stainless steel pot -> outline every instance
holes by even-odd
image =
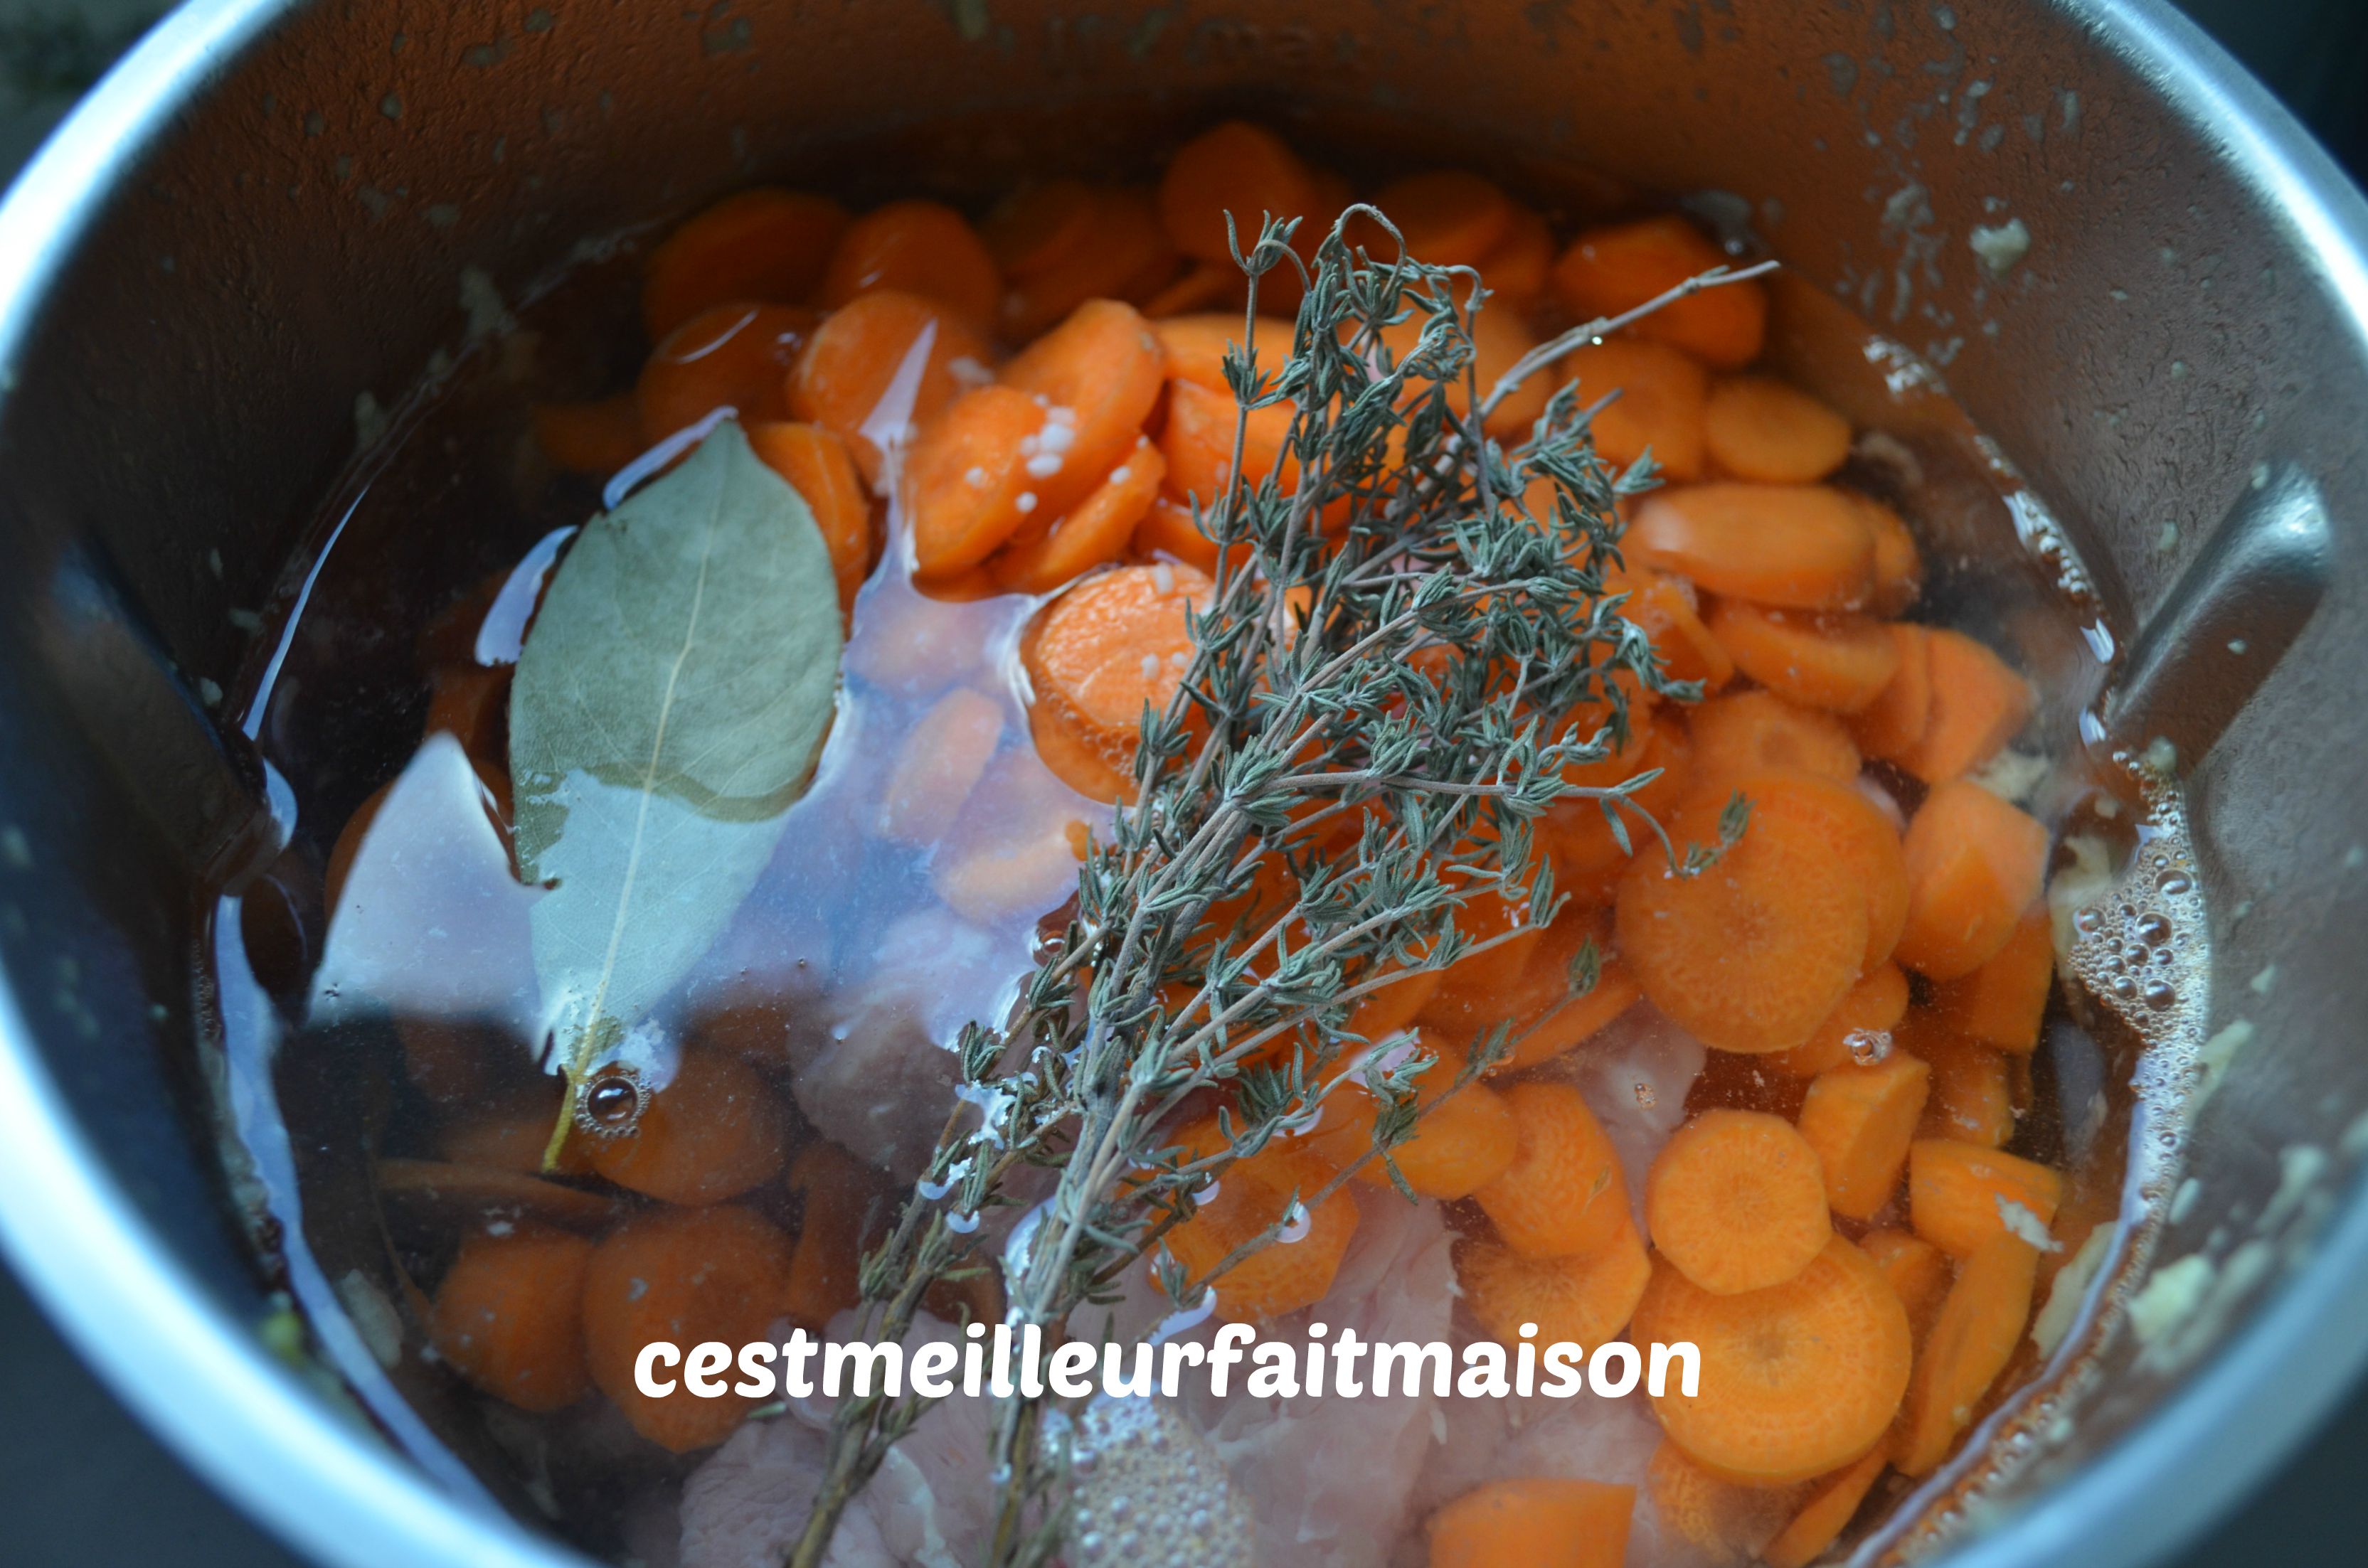
[[[2104,727],[2178,738],[2215,941],[2210,1027],[2246,1018],[2254,1039],[2194,1131],[2186,1198],[2157,1256],[2210,1259],[2226,1315],[2205,1358],[2180,1369],[2138,1364],[2124,1335],[2103,1388],[1997,1495],[1956,1562],[2115,1568],[2180,1541],[2275,1462],[2368,1358],[2368,1208],[2352,1179],[2368,1142],[2368,797],[2356,652],[2367,643],[2368,209],[2285,116],[2214,48],[2151,0],[1958,0],[1952,6],[1713,0],[1349,6],[1321,0],[1117,0],[1089,16],[1047,0],[739,1],[709,6],[199,0],[170,17],[74,114],[0,208],[0,1229],[14,1262],[83,1351],[194,1466],[301,1548],[334,1563],[563,1563],[574,1555],[422,1474],[264,1345],[265,1296],[235,1233],[204,1127],[190,987],[200,879],[238,837],[244,748],[204,711],[246,653],[231,610],[262,605],[355,445],[358,398],[395,403],[437,356],[469,345],[493,292],[516,297],[564,262],[571,246],[767,173],[886,187],[924,166],[957,186],[1064,148],[1082,161],[1231,104],[1303,107],[1362,139],[1483,150],[1552,185],[1577,156],[1653,188],[1729,191],[1800,276],[1841,293],[1927,361],[2060,518],[2128,655]],[[2016,547],[1998,509],[1964,548]]]

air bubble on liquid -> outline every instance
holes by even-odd
[[[2182,896],[2192,891],[2193,884],[2192,879],[2181,871],[2172,870],[2164,874],[2158,884],[2159,891],[2166,895],[2175,897]]]
[[[2157,980],[2146,983],[2143,990],[2143,998],[2146,1005],[2159,1011],[2168,1009],[2177,999],[2175,988],[2167,982]]]
[[[1634,1085],[1634,1093],[1635,1100],[1640,1108],[1647,1110],[1654,1108],[1657,1102],[1657,1096],[1651,1084],[1639,1082]]]
[[[1892,1051],[1893,1038],[1889,1031],[1874,1029],[1853,1029],[1844,1036],[1845,1046],[1853,1062],[1862,1066],[1873,1066],[1885,1060]]]
[[[2169,940],[2174,930],[2169,920],[2158,912],[2149,911],[2138,918],[2134,927],[2140,940],[2150,946],[2158,947]]]

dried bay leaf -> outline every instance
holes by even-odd
[[[683,463],[588,523],[554,574],[519,657],[511,699],[510,748],[518,861],[526,881],[548,887],[531,912],[532,949],[548,1039],[569,1084],[570,1112],[584,1081],[720,936],[771,858],[789,810],[806,790],[834,713],[843,633],[828,551],[803,499],[754,455],[737,424],[723,422]]]

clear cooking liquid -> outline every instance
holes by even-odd
[[[822,760],[750,892],[678,984],[614,1047],[555,1165],[543,1159],[564,1097],[546,1054],[530,913],[509,848],[507,689],[540,592],[578,528],[603,505],[604,476],[562,472],[531,435],[532,407],[628,385],[644,347],[632,318],[638,259],[580,266],[409,410],[336,503],[247,685],[250,723],[293,804],[293,843],[268,878],[219,907],[211,978],[220,997],[225,1148],[256,1211],[259,1237],[321,1352],[383,1428],[453,1487],[484,1490],[601,1556],[699,1565],[773,1560],[803,1519],[826,1408],[734,1409],[716,1437],[669,1452],[598,1392],[494,1397],[438,1354],[438,1301],[469,1237],[552,1233],[598,1242],[648,1216],[727,1201],[797,1250],[814,1328],[852,1302],[852,1251],[911,1191],[953,1100],[951,1041],[964,1021],[1003,1017],[1074,884],[1080,845],[1110,812],[1046,767],[1032,739],[1019,638],[1050,595],[947,597],[914,585],[902,519],[882,501],[886,547],[853,606],[840,700]],[[1568,1475],[1636,1485],[1631,1562],[1713,1561],[1718,1527],[1679,1505],[1643,1395],[1618,1400],[1215,1400],[1201,1393],[1154,1417],[1102,1407],[1081,1414],[1076,1562],[1419,1562],[1424,1518],[1494,1477]],[[2037,1292],[2121,1207],[2126,1176],[2157,1200],[2178,1155],[2176,1106],[2203,1012],[2200,900],[2175,798],[2114,809],[2032,760],[2018,792],[2056,835],[2058,943],[2078,988],[2056,988],[2035,1054],[2006,1058],[2009,1153],[2061,1171],[2065,1185]],[[2061,543],[2019,555],[2005,535],[2001,490],[1952,407],[1869,332],[1803,287],[1780,282],[1769,364],[1850,413],[1858,440],[1839,482],[1893,502],[1918,532],[1927,574],[1914,619],[1958,627],[2024,665],[2043,692],[2032,736],[2069,733],[2060,693],[2093,690],[2093,613]],[[1645,1169],[1689,1113],[1720,1106],[1797,1115],[1809,1083],[1756,1057],[1709,1051],[1641,1002],[1532,1075],[1577,1085],[1612,1142],[1640,1211]],[[1301,1339],[1312,1321],[1380,1338],[1471,1340],[1480,1333],[1458,1295],[1455,1241],[1488,1229],[1477,1206],[1360,1190],[1358,1232],[1325,1299],[1262,1325],[1265,1336]],[[862,1506],[884,1562],[932,1562],[930,1540],[976,1539],[985,1415],[958,1400],[936,1413]],[[1936,1495],[2010,1467],[2078,1387],[2078,1331],[2047,1373],[2028,1339],[1990,1394],[2001,1441],[1920,1483],[1886,1477],[1861,1516],[1860,1534],[1918,1483]],[[1002,1316],[994,1284],[933,1294],[934,1320]],[[1909,810],[1924,788],[1895,767],[1870,764],[1865,787]],[[1146,1287],[1118,1305],[1122,1327],[1146,1328],[1165,1309]],[[1906,1047],[1872,1029],[1849,1044],[1862,1065]],[[664,1151],[635,1130],[678,1103]],[[1907,1222],[1897,1198],[1850,1236]],[[2124,1228],[2122,1256],[2147,1244],[2143,1225]]]

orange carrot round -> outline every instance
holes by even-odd
[[[1635,806],[1663,821],[1689,796],[1695,777],[1691,745],[1681,723],[1631,707],[1630,744],[1600,763],[1574,765],[1564,770],[1567,782],[1584,788],[1609,788],[1652,769],[1660,775],[1631,796]],[[1577,897],[1609,896],[1603,883],[1629,861],[1631,852],[1622,850],[1598,800],[1581,797],[1558,800],[1538,817],[1536,830],[1540,845],[1552,858],[1561,886]],[[1632,850],[1651,843],[1651,830],[1632,812],[1622,816]],[[1590,713],[1573,722],[1575,732],[1595,729],[1600,717]]]
[[[1488,1336],[1508,1346],[1519,1344],[1523,1324],[1535,1324],[1537,1344],[1568,1341],[1589,1350],[1618,1336],[1629,1321],[1651,1277],[1650,1262],[1634,1224],[1624,1217],[1611,1239],[1587,1254],[1531,1258],[1493,1242],[1471,1238],[1457,1243],[1454,1255],[1457,1281],[1468,1306]]]
[[[643,324],[650,340],[658,340],[704,310],[731,301],[758,301],[788,304],[805,304],[814,293],[829,257],[851,221],[844,207],[827,197],[772,188],[757,188],[725,198],[683,222],[650,253],[642,295]]]
[[[1922,578],[1922,561],[1915,538],[1903,518],[1890,507],[1864,495],[1846,492],[1869,524],[1875,543],[1874,568],[1875,583],[1867,607],[1876,614],[1888,617],[1902,614],[1919,596]]]
[[[842,609],[849,610],[874,562],[875,540],[871,503],[848,446],[838,436],[820,426],[791,422],[749,424],[746,433],[754,454],[794,488],[806,503],[829,551]]]
[[[782,1167],[786,1134],[782,1107],[771,1087],[740,1058],[725,1051],[692,1047],[684,1050],[674,1078],[649,1096],[635,1130],[624,1135],[591,1140],[588,1150],[594,1169],[617,1185],[680,1205],[718,1203],[772,1178]]]
[[[1760,1554],[1769,1568],[1803,1568],[1825,1552],[1855,1516],[1867,1494],[1890,1460],[1887,1448],[1879,1446],[1853,1463],[1822,1479],[1802,1508]]]
[[[1827,1201],[1835,1212],[1851,1219],[1867,1220],[1885,1206],[1896,1193],[1929,1091],[1929,1069],[1923,1062],[1896,1050],[1883,1061],[1870,1064],[1844,1063],[1819,1074],[1810,1085],[1799,1117],[1800,1134],[1818,1153]]]
[[[1013,278],[1002,302],[1001,324],[1008,341],[1027,342],[1066,318],[1086,302],[1097,299],[1121,300],[1145,307],[1162,291],[1180,260],[1160,223],[1149,192],[1132,187],[1097,189],[1092,193],[1091,227],[1084,240],[1039,271]]]
[[[1897,666],[1874,700],[1850,717],[1850,733],[1867,756],[1886,760],[1897,759],[1919,743],[1927,728],[1931,704],[1931,665],[1928,629],[1913,623],[1891,622],[1886,628],[1898,655]]]
[[[1722,600],[1711,608],[1709,628],[1745,675],[1777,695],[1806,707],[1844,714],[1861,711],[1880,697],[1896,671],[1900,654],[1885,623],[1852,612],[1820,614],[1759,607],[1741,600]]]
[[[592,1385],[586,1360],[581,1307],[586,1267],[594,1251],[591,1242],[568,1233],[529,1223],[498,1236],[482,1233],[467,1237],[436,1292],[429,1328],[438,1356],[477,1389],[524,1411],[542,1413],[562,1409],[580,1400]]]
[[[1112,804],[1133,800],[1135,792],[1132,756],[1122,764],[1112,761],[1102,745],[1081,736],[1069,722],[1043,705],[1031,708],[1029,714],[1030,735],[1040,761],[1061,782],[1088,799]]]
[[[1235,1250],[1290,1219],[1293,1193],[1301,1199],[1304,1233],[1292,1241],[1273,1240],[1215,1278],[1218,1315],[1231,1322],[1257,1322],[1312,1305],[1326,1294],[1358,1226],[1356,1200],[1343,1188],[1318,1203],[1309,1202],[1329,1176],[1322,1161],[1304,1149],[1279,1142],[1225,1168],[1213,1199],[1167,1234],[1166,1245],[1191,1277],[1198,1278],[1218,1267]],[[1221,1146],[1220,1131],[1212,1119],[1178,1135],[1177,1143],[1203,1155]]]
[[[1839,1003],[1861,972],[1869,944],[1869,895],[1860,873],[1836,854],[1829,812],[1785,809],[1786,801],[1816,802],[1788,779],[1775,801],[1757,802],[1745,835],[1711,868],[1691,878],[1673,871],[1656,844],[1632,861],[1620,884],[1616,907],[1618,947],[1649,999],[1694,1035],[1718,1049],[1750,1053],[1782,1051],[1802,1044]],[[1676,812],[1668,829],[1677,846],[1717,843],[1717,820],[1729,797],[1722,785]]]
[[[1278,136],[1243,121],[1226,121],[1189,141],[1170,160],[1157,191],[1157,211],[1171,240],[1186,255],[1206,262],[1231,265],[1227,217],[1230,213],[1236,243],[1245,256],[1258,241],[1262,219],[1309,215],[1318,201],[1315,184],[1307,167]]]
[[[1624,571],[1606,570],[1606,591],[1629,595],[1621,610],[1622,618],[1639,626],[1651,637],[1666,674],[1672,679],[1700,681],[1706,694],[1717,693],[1734,678],[1736,665],[1702,619],[1699,597],[1691,584],[1642,567]]]
[[[787,1185],[803,1201],[783,1299],[783,1312],[795,1323],[819,1334],[837,1312],[859,1305],[863,1223],[875,1190],[875,1180],[855,1158],[833,1143],[817,1142],[802,1151],[791,1166]]]
[[[1054,525],[1051,532],[1027,544],[1013,543],[990,561],[996,579],[1013,592],[1038,594],[1054,591],[1093,567],[1110,562],[1126,551],[1143,517],[1149,510],[1167,471],[1163,456],[1147,439],[1138,438],[1137,446],[1118,467],[1110,470],[1100,485]]]
[[[1518,1136],[1514,1115],[1499,1095],[1476,1081],[1449,1093],[1461,1071],[1460,1052],[1449,1047],[1417,1082],[1417,1103],[1424,1111],[1410,1138],[1392,1147],[1390,1157],[1409,1187],[1420,1196],[1448,1199],[1463,1199],[1501,1174],[1515,1158]],[[1326,1097],[1322,1124],[1304,1141],[1305,1149],[1334,1169],[1345,1168],[1370,1152],[1379,1105],[1363,1085],[1350,1082]],[[1378,1156],[1357,1167],[1352,1178],[1379,1188],[1392,1187],[1388,1172]]]
[[[1950,1139],[1990,1148],[2001,1147],[2013,1137],[2016,1126],[2006,1055],[1992,1046],[1963,1037],[1926,1009],[1909,1015],[1899,1043],[1931,1068],[1931,1091],[1918,1130],[1922,1136]]]
[[[1861,767],[1859,752],[1840,722],[1827,714],[1796,706],[1770,691],[1750,690],[1712,698],[1691,710],[1689,715],[1696,778],[1705,781],[1734,778],[1775,770],[1808,772],[1847,783],[1856,778]]]
[[[1677,1444],[1665,1438],[1656,1446],[1646,1468],[1646,1489],[1656,1521],[1663,1534],[1698,1549],[1699,1561],[1723,1568],[1738,1568],[1756,1560],[1781,1530],[1806,1488],[1799,1484],[1779,1487],[1744,1484],[1711,1472],[1691,1460]]]
[[[1584,318],[1608,318],[1633,309],[1712,267],[1729,264],[1730,258],[1683,219],[1673,215],[1588,230],[1577,237],[1555,263],[1551,282],[1570,311]],[[1718,369],[1740,369],[1759,357],[1765,332],[1768,297],[1760,282],[1751,280],[1709,289],[1663,308],[1629,329],[1632,335],[1673,344]]]
[[[1066,428],[1065,445],[1046,440],[1027,469],[1045,522],[1064,513],[1092,491],[1136,446],[1143,426],[1157,400],[1164,377],[1165,355],[1152,326],[1131,305],[1100,299],[1082,304],[1062,324],[1035,342],[1004,369],[1003,384],[1041,401],[1053,426]]]
[[[944,836],[994,757],[1005,727],[1005,708],[1001,699],[963,686],[946,692],[916,724],[898,749],[895,761],[879,790],[877,832],[889,840],[917,846],[933,845]]]
[[[1087,242],[1098,218],[1095,189],[1082,180],[1064,178],[1022,187],[999,201],[979,226],[979,236],[1004,278],[1014,280],[1036,275],[1060,263]]]
[[[785,419],[790,412],[784,381],[815,326],[814,315],[803,308],[737,301],[712,307],[689,319],[660,342],[644,366],[634,392],[644,443],[651,444],[690,426],[722,406],[735,408],[743,422]]]
[[[1895,761],[1919,778],[1936,785],[1987,764],[2024,726],[2033,701],[2031,687],[1987,646],[1959,632],[1936,627],[1928,632],[1930,692],[1924,731],[1914,744],[1892,755]]]
[[[1999,1233],[1964,1256],[1957,1275],[1922,1346],[1909,1392],[1896,1463],[1903,1473],[1918,1477],[1937,1467],[1962,1431],[1971,1425],[1981,1402],[2021,1341],[2034,1289],[2039,1251],[2024,1239]]]
[[[847,442],[866,479],[876,482],[882,455],[872,437],[863,433],[924,334],[930,335],[909,415],[912,426],[926,426],[965,388],[987,379],[991,356],[984,341],[942,305],[912,293],[886,290],[868,292],[831,314],[815,329],[787,385],[790,412],[796,419],[826,427]]]
[[[1815,610],[1851,609],[1868,603],[1875,585],[1874,537],[1864,513],[1852,498],[1828,488],[1717,483],[1654,494],[1644,499],[1624,539],[1632,558],[1685,577],[1712,593],[1779,608]]]
[[[1180,685],[1192,651],[1187,613],[1203,605],[1212,587],[1207,578],[1185,566],[1126,566],[1079,583],[1042,613],[1022,640],[1022,655],[1035,702],[1063,719],[1075,737],[1097,751],[1108,766],[1131,778],[1144,710],[1163,712]]]
[[[1715,1108],[1698,1113],[1673,1135],[1651,1165],[1645,1190],[1646,1225],[1656,1249],[1699,1288],[1723,1295],[1764,1289],[1795,1277],[1822,1251],[1831,1233],[1817,1151],[1784,1119],[1761,1112]]]
[[[1456,1499],[1434,1514],[1429,1522],[1429,1568],[1618,1568],[1623,1560],[1634,1504],[1634,1487],[1584,1480],[1527,1478],[1489,1483]]]
[[[655,1209],[628,1220],[598,1245],[585,1267],[582,1309],[586,1352],[592,1381],[625,1415],[639,1435],[675,1453],[687,1452],[719,1443],[736,1427],[756,1401],[734,1392],[702,1399],[678,1385],[664,1397],[643,1394],[635,1384],[634,1365],[644,1344],[670,1340],[687,1353],[698,1344],[715,1340],[734,1347],[768,1337],[768,1325],[784,1311],[791,1271],[791,1244],[775,1226],[744,1208],[718,1206],[693,1210]]]
[[[1793,1077],[1808,1078],[1856,1061],[1860,1052],[1851,1037],[1892,1032],[1907,1011],[1910,992],[1905,973],[1896,965],[1884,960],[1867,971],[1804,1044],[1791,1051],[1765,1057],[1767,1066]]]
[[[967,221],[951,208],[931,200],[907,199],[891,202],[851,222],[833,251],[820,284],[823,303],[835,311],[863,294],[884,290],[909,293],[938,301],[955,312],[976,332],[991,329],[1001,296],[1001,282],[994,260]]]
[[[1029,467],[1032,453],[1053,425],[1046,409],[1024,392],[1008,386],[988,386],[965,393],[916,437],[904,475],[905,506],[911,524],[916,575],[940,580],[977,566],[1027,528],[1042,502]]]
[[[1907,916],[1911,891],[1901,842],[1890,818],[1863,793],[1850,785],[1815,775],[1770,773],[1737,781],[1735,785],[1755,802],[1755,814],[1770,818],[1781,814],[1815,827],[1846,871],[1864,892],[1868,914],[1867,937],[1861,973],[1890,960]]]
[[[1155,498],[1138,523],[1129,544],[1130,554],[1147,560],[1165,558],[1188,565],[1214,577],[1222,553],[1213,540],[1202,532],[1190,507],[1164,494]],[[1237,542],[1229,551],[1238,571],[1250,555],[1250,545]]]
[[[1156,323],[1155,330],[1163,347],[1167,375],[1172,380],[1184,381],[1230,400],[1234,394],[1224,375],[1224,360],[1244,338],[1244,318],[1239,312],[1210,312],[1169,316]],[[1289,354],[1293,336],[1293,323],[1276,317],[1260,317],[1256,329],[1256,347],[1259,365],[1270,374]]]
[[[1870,1232],[1857,1244],[1888,1281],[1907,1311],[1914,1337],[1920,1345],[1952,1280],[1952,1263],[1945,1253],[1907,1230],[1888,1227]]]
[[[1500,306],[1520,313],[1531,312],[1545,290],[1555,256],[1554,236],[1543,215],[1518,204],[1507,230],[1480,263],[1478,269],[1492,293],[1497,296]]]
[[[1577,381],[1581,406],[1594,403],[1616,388],[1620,396],[1594,415],[1590,429],[1598,453],[1622,469],[1649,451],[1660,472],[1670,480],[1687,483],[1704,476],[1704,414],[1710,388],[1710,378],[1700,363],[1675,347],[1645,339],[1612,338],[1575,349],[1559,366],[1565,379]]]
[[[1709,394],[1704,415],[1704,439],[1711,458],[1727,475],[1751,482],[1802,483],[1821,480],[1841,466],[1850,452],[1850,428],[1848,420],[1815,396],[1770,377],[1748,375],[1723,379]]]
[[[1907,917],[1897,948],[1898,962],[1936,981],[1954,980],[1975,971],[2005,948],[2040,891],[2048,846],[2047,829],[2016,807],[1970,780],[1953,779],[1935,787],[1909,824],[1903,846],[1910,892]]]
[[[1529,1082],[1508,1085],[1501,1094],[1513,1114],[1519,1136],[1515,1159],[1500,1175],[1473,1195],[1507,1245],[1522,1256],[1545,1257],[1590,1254],[1608,1244],[1631,1220],[1626,1188],[1615,1150],[1577,1088],[1564,1083]]]
[[[1794,1278],[1765,1290],[1723,1296],[1701,1290],[1664,1259],[1657,1262],[1630,1328],[1638,1343],[1693,1342],[1702,1357],[1699,1393],[1688,1398],[1674,1381],[1653,1402],[1667,1434],[1695,1461],[1721,1477],[1747,1484],[1784,1486],[1826,1473],[1857,1460],[1881,1439],[1897,1411],[1908,1382],[1912,1351],[1905,1309],[1872,1263],[1847,1241],[1838,1236]]]
[[[1512,311],[1497,305],[1463,317],[1472,342],[1472,358],[1467,374],[1484,402],[1500,380],[1538,341]],[[1486,423],[1486,432],[1508,441],[1527,431],[1543,412],[1551,392],[1551,377],[1543,370],[1530,377],[1500,403]],[[1380,339],[1396,363],[1416,353],[1427,320],[1419,312],[1381,329]],[[1446,385],[1446,405],[1460,416],[1473,403],[1461,375]]]
[[[2053,985],[2055,957],[2049,912],[2043,902],[2027,911],[2000,951],[1967,975],[1935,984],[1933,1012],[1967,1038],[2013,1054],[2028,1056],[2036,1049],[2043,1015]]]
[[[1959,1259],[1967,1257],[1993,1237],[2052,1225],[2063,1195],[2063,1176],[2053,1168],[2002,1152],[1953,1140],[1919,1138],[1910,1145],[1908,1162],[1910,1220],[1916,1233]]]

